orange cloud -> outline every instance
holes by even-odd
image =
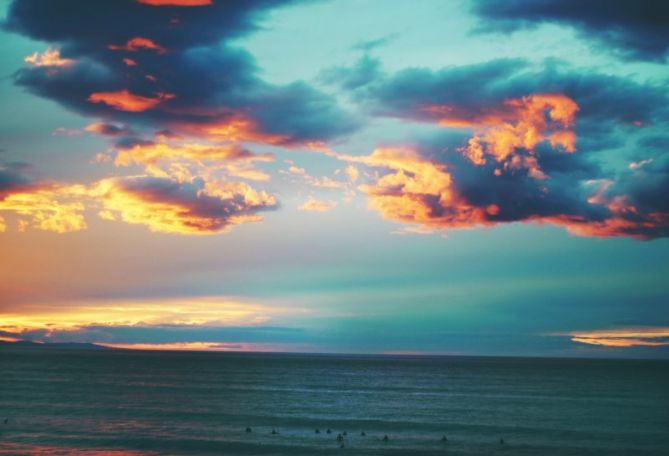
[[[334,180],[327,176],[317,177],[306,174],[304,177],[307,184],[313,187],[319,188],[334,189],[339,189],[344,187],[345,183],[340,181]]]
[[[426,160],[411,148],[376,148],[370,156],[351,156],[341,155],[339,159],[365,164],[369,166],[386,168],[392,172],[381,175],[375,183],[362,185],[358,188],[367,196],[369,207],[378,210],[384,218],[405,223],[412,223],[431,227],[466,227],[483,224],[488,225],[493,223],[486,220],[486,214],[494,213],[498,208],[492,206],[481,208],[469,205],[457,195],[452,184],[452,177],[444,164]]]
[[[20,232],[30,227],[61,233],[83,230],[87,227],[83,214],[86,207],[98,209],[99,216],[107,220],[120,220],[130,223],[147,225],[152,231],[159,232],[187,234],[225,233],[234,225],[262,220],[259,211],[277,208],[276,196],[257,190],[242,182],[231,182],[206,173],[195,177],[186,170],[180,175],[170,168],[174,175],[158,176],[147,175],[128,177],[103,179],[87,186],[43,183],[16,185],[0,193],[0,232],[7,231],[8,219],[16,223]]]
[[[200,179],[195,179],[189,182],[181,182],[168,178],[158,178],[143,176],[126,178],[109,178],[98,182],[92,192],[104,206],[99,216],[109,220],[119,219],[132,224],[142,224],[148,226],[151,231],[176,234],[208,234],[225,232],[235,225],[263,220],[256,211],[276,207],[277,201],[275,197],[263,191],[258,191],[244,183],[236,182],[204,182]]]
[[[115,348],[133,350],[178,351],[211,351],[234,352],[277,352],[284,353],[296,350],[293,344],[278,344],[260,343],[238,342],[178,342],[174,343],[99,343],[99,345]]]
[[[213,4],[213,0],[137,0],[138,4],[139,3],[145,4],[153,6],[181,6],[185,7],[200,6],[204,6]]]
[[[649,159],[641,160],[637,162],[633,162],[629,163],[628,168],[632,170],[638,169],[653,162],[655,160],[652,158]]]
[[[95,122],[84,127],[84,131],[101,135],[106,136],[118,136],[129,133],[129,130],[125,126],[102,122]]]
[[[351,182],[356,182],[358,179],[360,174],[358,169],[355,166],[349,165],[343,170]]]
[[[310,197],[306,202],[299,206],[299,209],[304,211],[321,212],[326,212],[331,210],[336,206],[336,202],[326,201],[321,201],[314,198]]]
[[[3,312],[0,316],[0,330],[18,334],[30,330],[48,328],[52,331],[73,330],[98,325],[110,327],[119,326],[148,326],[171,325],[202,326],[253,326],[265,324],[278,316],[305,313],[306,309],[266,304],[231,296],[196,296],[187,297],[151,299],[132,299],[100,300],[80,302],[69,306],[25,307],[19,312]]]
[[[302,180],[308,185],[316,188],[331,189],[343,189],[347,186],[347,182],[335,180],[327,176],[323,176],[319,177],[310,175],[304,168],[296,166],[291,163],[287,170],[279,170],[281,174],[298,176]],[[348,173],[352,169],[357,170],[355,167],[349,166],[345,172]],[[337,170],[334,174],[340,174],[342,170]]]
[[[174,128],[188,133],[214,140],[239,141],[247,141],[265,144],[280,145],[288,143],[290,138],[286,135],[270,134],[263,132],[254,120],[243,115],[235,114],[234,116],[222,121],[198,124],[183,124],[173,125]]]
[[[105,299],[83,300],[51,303],[47,305],[24,305],[15,310],[5,309],[0,316],[0,330],[7,341],[28,340],[39,343],[67,341],[85,341],[113,347],[137,349],[232,350],[247,350],[254,347],[268,351],[282,344],[243,342],[229,342],[225,336],[211,335],[227,328],[233,328],[232,336],[239,333],[238,329],[247,328],[242,333],[253,334],[255,330],[263,331],[288,317],[314,314],[313,310],[305,307],[232,296],[213,296]],[[182,334],[173,343],[159,335],[153,338],[137,337],[144,329],[153,330],[154,334]]]
[[[645,240],[652,239],[652,234],[654,230],[660,227],[669,225],[669,213],[655,212],[643,215],[639,215],[635,208],[629,209],[631,210],[614,212],[611,217],[600,221],[593,221],[575,217],[560,216],[544,218],[544,220],[551,223],[564,226],[571,233],[580,236],[610,238],[610,237],[627,236],[641,240]],[[624,218],[625,212],[637,216],[633,218]]]
[[[24,62],[36,67],[59,67],[72,65],[75,61],[72,59],[62,58],[58,49],[49,48],[45,52],[41,53],[36,52],[24,58]]]
[[[214,171],[224,171],[227,175],[251,180],[262,181],[269,180],[269,175],[253,167],[253,162],[273,162],[275,157],[271,154],[254,154],[236,144],[227,144],[214,146],[203,144],[182,144],[178,145],[162,143],[153,143],[149,144],[137,144],[131,147],[119,149],[115,162],[116,166],[128,166],[132,164],[142,164],[145,168],[146,172],[155,176],[172,176],[179,180],[190,180],[194,175],[193,169],[197,169],[197,174],[206,178]]]
[[[137,64],[138,63],[134,60],[129,58],[124,58],[123,61],[125,65],[130,66],[136,66]]]
[[[136,52],[143,49],[148,50],[154,51],[160,54],[167,52],[167,49],[159,45],[152,40],[147,38],[141,37],[134,37],[122,45],[117,45],[111,44],[106,47],[111,50],[122,50],[130,52]]]
[[[573,337],[571,340],[575,342],[583,343],[591,345],[614,347],[623,347],[646,346],[664,346],[669,345],[669,341],[660,342],[650,341],[642,339],[630,338],[591,338]]]
[[[525,97],[505,100],[503,108],[491,109],[476,113],[470,113],[456,107],[432,105],[423,108],[424,112],[436,117],[439,125],[446,127],[463,128],[474,128],[475,134],[459,151],[476,165],[483,165],[490,159],[503,164],[504,169],[513,169],[524,168],[529,170],[532,177],[542,179],[546,177],[539,168],[534,153],[535,147],[540,143],[546,141],[554,148],[560,148],[569,154],[576,151],[576,136],[572,129],[579,106],[570,98],[561,94],[535,94]],[[518,149],[524,149],[528,155],[519,155]]]
[[[103,103],[115,109],[130,112],[140,112],[145,111],[154,107],[162,101],[171,99],[175,97],[173,94],[162,93],[158,93],[156,98],[145,97],[132,94],[126,89],[114,92],[97,92],[90,95],[87,99],[93,103]]]
[[[591,181],[587,183],[599,185],[592,196],[587,200],[589,204],[605,206],[610,212],[610,216],[602,220],[589,220],[577,217],[559,216],[545,218],[549,222],[564,226],[569,232],[581,236],[609,237],[628,236],[641,240],[649,239],[652,232],[658,227],[669,225],[669,213],[663,212],[654,212],[642,213],[634,205],[629,202],[629,197],[625,195],[607,195],[607,191],[614,185],[613,181],[605,179]]]
[[[380,212],[385,219],[419,226],[408,230],[426,232],[435,229],[468,228],[515,221],[548,223],[564,227],[568,232],[581,236],[608,237],[627,236],[639,239],[649,239],[659,227],[669,226],[669,214],[661,211],[644,212],[632,205],[630,196],[606,192],[615,184],[609,180],[596,180],[585,183],[599,185],[587,201],[579,202],[579,207],[575,207],[576,214],[564,213],[539,215],[530,211],[517,211],[517,201],[494,198],[497,202],[488,204],[476,204],[461,194],[454,184],[454,176],[445,163],[426,159],[410,147],[386,147],[374,150],[370,156],[337,155],[340,160],[362,164],[384,170],[375,172],[372,183],[360,185],[358,189],[367,197],[369,207]],[[596,217],[589,214],[588,203],[599,207],[592,211],[607,216]],[[544,187],[539,187],[530,191],[539,192],[539,197],[549,190]],[[500,176],[495,169],[492,175]],[[527,198],[538,198],[535,194]]]
[[[6,195],[0,201],[0,214],[4,212],[16,217],[20,231],[28,227],[60,233],[72,232],[85,229],[86,225],[83,215],[84,206],[81,200],[87,194],[86,187],[79,185],[42,185],[21,189]],[[0,218],[0,232],[6,231],[6,221]]]
[[[615,347],[654,346],[665,346],[669,345],[669,328],[626,328],[610,330],[578,331],[565,334],[571,337],[571,341],[592,345]]]

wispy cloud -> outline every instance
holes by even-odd
[[[551,335],[570,337],[573,342],[591,345],[610,347],[640,347],[638,346],[652,347],[669,346],[669,328],[661,327],[635,327],[627,328],[610,329],[586,331],[577,331],[566,333],[559,333]]]
[[[304,344],[304,330],[294,327],[281,326],[280,322],[314,314],[313,310],[293,305],[260,301],[234,296],[196,296],[142,299],[89,300],[63,303],[58,306],[25,306],[19,311],[4,311],[0,316],[0,337],[6,340],[27,340],[37,342],[87,342],[127,348],[161,349],[249,350],[262,347],[263,351],[280,351],[292,344]]]
[[[319,212],[327,212],[331,210],[336,207],[336,202],[330,201],[322,201],[311,197],[305,202],[299,206],[299,209],[304,211]]]

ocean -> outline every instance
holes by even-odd
[[[123,351],[1,347],[0,354],[0,454],[81,455],[301,455],[342,454],[379,455],[604,455],[608,456],[669,455],[669,363],[665,361],[460,357],[372,356]]]

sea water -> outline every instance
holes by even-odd
[[[127,455],[199,454],[234,455],[318,455],[322,454],[417,455],[669,455],[669,365],[667,361],[458,357],[369,356],[69,350],[0,347],[0,454]]]

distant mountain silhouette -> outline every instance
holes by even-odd
[[[37,349],[69,349],[92,350],[114,350],[114,348],[99,345],[91,343],[78,343],[74,342],[52,343],[38,343],[30,341],[18,341],[14,342],[6,341],[0,341],[0,347],[32,348]]]

